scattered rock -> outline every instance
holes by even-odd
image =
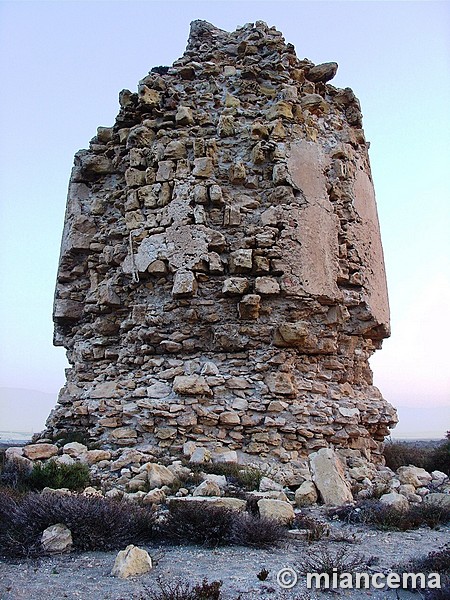
[[[133,545],[129,545],[125,550],[119,552],[115,560],[111,575],[124,579],[130,577],[144,574],[150,571],[153,567],[152,560],[147,551],[144,550]]]
[[[61,524],[56,524],[46,528],[42,534],[41,541],[42,548],[46,552],[54,554],[58,554],[70,551],[73,543],[71,531],[65,525],[60,523]]]
[[[329,448],[321,448],[318,452],[312,453],[309,457],[310,467],[312,479],[318,490],[322,500],[327,505],[338,506],[354,500],[348,484],[345,480],[343,467],[333,450]]]

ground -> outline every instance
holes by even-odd
[[[183,579],[193,582],[199,582],[205,577],[210,581],[223,580],[223,599],[236,600],[241,593],[241,600],[252,600],[256,598],[276,598],[306,600],[323,597],[323,592],[306,592],[305,583],[300,576],[298,585],[290,591],[283,591],[276,582],[278,570],[302,564],[302,558],[310,554],[311,550],[326,547],[337,549],[347,546],[351,552],[363,554],[366,558],[375,557],[371,562],[370,572],[385,572],[389,569],[395,570],[395,565],[414,557],[422,556],[441,547],[449,540],[450,526],[441,527],[438,531],[425,528],[405,532],[379,531],[363,526],[352,526],[333,521],[331,540],[327,538],[308,544],[304,541],[292,541],[286,546],[268,551],[237,547],[212,549],[190,546],[145,546],[156,564],[153,570],[146,575],[126,580],[120,580],[110,575],[117,552],[100,552],[78,553],[28,560],[8,560],[0,562],[0,600],[137,600],[142,592],[142,600],[149,598],[144,587],[154,588],[158,577],[168,581]],[[417,600],[420,596],[401,591],[371,590],[327,592],[329,598],[387,600],[412,598]],[[266,581],[260,581],[256,575],[264,568],[270,572]],[[348,539],[355,538],[353,543],[331,541],[343,533]]]

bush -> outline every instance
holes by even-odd
[[[330,511],[328,515],[333,518],[336,518],[347,523],[373,525],[379,529],[396,530],[404,531],[426,525],[431,528],[435,528],[441,524],[450,523],[450,508],[440,504],[423,502],[423,503],[410,505],[408,509],[404,510],[400,510],[382,503],[376,500],[365,500],[352,505],[339,507]]]
[[[195,471],[202,471],[209,474],[222,475],[226,477],[228,482],[245,490],[250,491],[258,489],[262,478],[264,474],[258,468],[240,465],[233,463],[206,463],[199,465],[188,465]]]
[[[232,527],[230,543],[258,548],[268,548],[279,544],[287,540],[288,536],[287,529],[277,521],[265,517],[261,517],[246,513],[235,513]]]
[[[61,496],[54,494],[39,494],[31,492],[18,499],[4,492],[0,492],[0,553],[19,556],[41,555],[40,540],[42,533],[47,527],[59,523],[66,525],[71,530],[74,548],[81,551],[96,550],[110,550],[124,547],[130,543],[136,544],[151,539],[155,513],[150,509],[142,508],[125,501],[115,501],[99,497],[87,497],[76,495]]]
[[[11,460],[6,462],[0,479],[2,484],[11,487],[24,491],[38,491],[48,487],[55,489],[64,487],[74,491],[82,490],[89,485],[90,481],[89,467],[81,463],[75,463],[71,465],[59,464],[52,460],[44,464],[39,462],[33,465],[31,470],[22,463]]]
[[[330,529],[328,524],[306,515],[301,514],[297,514],[294,520],[293,525],[294,528],[307,530],[307,540],[309,543],[320,540],[325,536],[330,536]]]
[[[412,465],[426,469],[428,466],[430,453],[432,449],[430,447],[418,445],[413,445],[407,442],[387,442],[383,452],[386,462],[386,466],[395,471],[402,466]]]
[[[28,486],[31,490],[43,490],[46,486],[54,489],[63,488],[67,488],[74,491],[82,490],[89,485],[90,480],[89,469],[87,465],[80,463],[75,463],[71,465],[58,464],[54,461],[49,461],[44,464],[38,463],[34,465],[32,471],[24,480],[24,484]]]
[[[160,534],[163,538],[173,543],[186,544],[198,544],[213,547],[228,545],[241,545],[262,548],[267,548],[280,543],[287,539],[287,529],[282,525],[274,520],[236,511],[222,507],[206,506],[203,502],[197,503],[176,504],[171,507],[167,520],[161,527]]]
[[[176,503],[170,507],[170,511],[167,519],[161,529],[161,532],[165,538],[174,543],[185,544],[197,544],[215,547],[216,546],[229,544],[230,539],[234,514],[232,510],[220,507],[206,506],[201,502],[196,503]]]
[[[330,550],[327,546],[316,550],[310,550],[302,559],[302,563],[297,565],[297,569],[302,573],[325,573],[331,576],[334,574],[340,575],[343,573],[348,573],[365,571],[370,563],[374,560],[373,558],[367,559],[362,555],[357,553],[352,553],[347,547],[343,547],[335,551]]]
[[[191,584],[187,582],[182,582],[169,583],[159,579],[157,581],[159,588],[156,592],[147,591],[147,595],[143,598],[150,600],[220,600],[222,581],[216,581],[209,583],[205,577],[201,584]]]
[[[446,544],[443,548],[429,553],[425,556],[413,559],[404,564],[396,565],[396,571],[400,573],[423,573],[426,575],[430,573],[439,573],[441,576],[441,590],[428,590],[424,596],[426,600],[444,600],[450,598],[450,544]],[[447,595],[441,595],[446,590]]]
[[[395,471],[401,466],[412,465],[423,468],[430,472],[437,470],[445,473],[450,476],[450,431],[446,437],[447,439],[435,447],[417,444],[412,444],[408,442],[390,442],[385,445],[384,452],[384,456],[388,467]]]

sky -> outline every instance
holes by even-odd
[[[433,431],[438,437],[450,428],[450,362],[448,356],[450,293],[450,141],[450,2],[240,1],[62,1],[0,1],[0,287],[0,410],[0,430],[15,427],[20,416],[6,409],[6,389],[18,388],[57,396],[67,365],[64,349],[52,347],[52,305],[69,176],[75,151],[87,147],[98,126],[112,126],[118,111],[118,94],[124,87],[136,92],[137,84],[155,65],[171,65],[185,50],[191,20],[204,19],[227,31],[259,19],[276,26],[295,47],[299,57],[318,62],[338,61],[340,69],[332,83],[338,87],[351,87],[361,101],[366,138],[371,142],[370,153],[386,264],[391,311],[392,335],[371,360],[375,383],[400,413],[398,432]],[[35,430],[42,428],[44,418],[36,400]]]

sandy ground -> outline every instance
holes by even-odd
[[[425,528],[408,532],[382,532],[367,528],[332,523],[332,534],[355,534],[357,543],[335,542],[325,539],[308,545],[305,541],[293,541],[284,547],[268,551],[237,547],[212,549],[190,546],[145,546],[155,563],[154,569],[147,574],[132,579],[120,580],[110,575],[116,552],[100,552],[78,553],[28,560],[8,560],[0,562],[0,600],[58,600],[62,599],[103,600],[143,600],[148,598],[148,588],[155,589],[158,576],[167,581],[186,580],[199,583],[205,576],[209,581],[223,580],[222,597],[231,600],[236,600],[241,594],[241,600],[250,600],[254,598],[279,598],[304,600],[323,597],[325,592],[307,592],[304,577],[300,576],[298,584],[291,590],[282,590],[277,583],[276,575],[281,568],[292,567],[297,570],[303,558],[314,549],[327,546],[337,550],[345,544],[353,552],[376,558],[370,570],[383,572],[410,558],[424,555],[443,546],[450,538],[450,526],[435,531]],[[372,590],[353,590],[327,591],[325,595],[331,598],[342,598],[383,600],[413,598],[417,600],[421,596],[404,591],[384,590]],[[270,572],[266,581],[260,581],[256,575],[264,568]]]

